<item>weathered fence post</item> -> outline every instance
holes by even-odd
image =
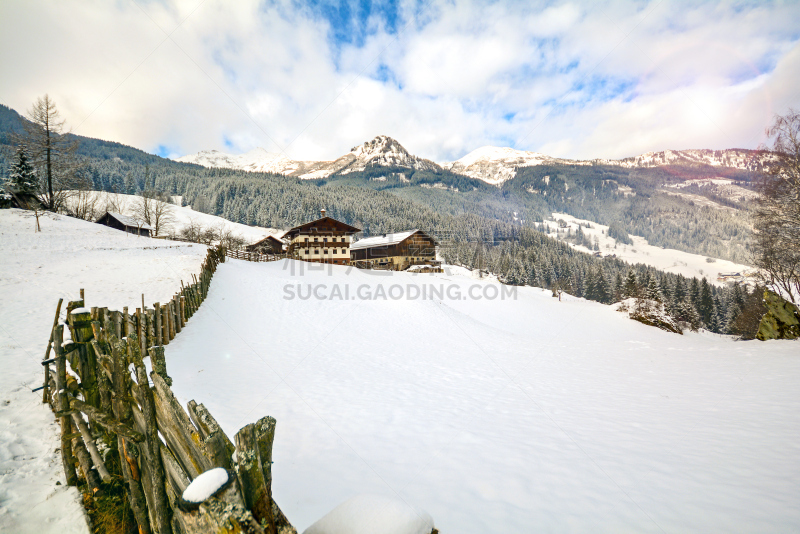
[[[94,465],[103,482],[107,483],[111,481],[111,476],[106,468],[103,460],[96,446],[86,423],[79,413],[73,413],[72,418],[75,425],[79,431]]]
[[[58,302],[55,316],[51,330],[49,339],[44,359],[45,361],[49,359],[50,352],[53,345],[54,331],[57,326],[61,308],[63,302],[63,298],[60,298]],[[49,365],[44,365],[44,378],[42,402],[47,403],[49,399],[50,368]]]
[[[152,498],[149,509],[154,520],[154,529],[157,534],[172,534],[169,509],[165,488],[165,474],[160,451],[161,443],[158,433],[155,405],[146,370],[140,354],[129,344],[129,354],[134,365],[138,386],[138,395],[144,421],[144,431],[146,438],[144,446],[139,449],[145,451],[144,459],[147,473],[150,477],[149,484]]]
[[[136,449],[136,444],[129,442],[117,431],[118,443],[118,448],[120,452],[123,475],[128,485],[130,506],[133,512],[141,534],[150,534],[149,514],[145,497],[142,489],[140,473],[136,457],[128,449]],[[123,424],[129,424],[132,418],[131,408],[129,404],[128,383],[130,379],[128,371],[125,342],[113,338],[108,342],[111,346],[114,371],[112,375],[115,395],[114,404],[116,418]]]
[[[168,345],[170,341],[169,328],[168,309],[168,305],[166,302],[161,308],[161,322],[162,332],[161,330],[162,345]]]
[[[161,322],[162,320],[161,315],[160,303],[156,302],[154,305],[155,327],[154,326],[155,340],[155,344],[159,346],[164,344],[166,344],[162,342],[162,329]]]
[[[84,479],[94,495],[100,494],[101,484],[100,477],[97,472],[92,466],[92,460],[80,436],[73,434],[72,446]]]
[[[211,461],[214,467],[221,467],[227,469],[233,469],[232,456],[235,450],[233,444],[224,433],[214,418],[202,404],[198,405],[193,399],[187,406],[190,418],[199,431],[202,438],[206,446],[206,450]]]
[[[149,352],[152,370],[157,374],[170,386],[172,385],[172,379],[168,376],[163,345],[149,348]]]
[[[143,321],[145,314],[143,314],[141,309],[137,307],[136,309],[137,325],[137,335],[139,342],[139,349],[141,354],[147,354],[146,339],[145,335],[147,330],[143,327]]]
[[[79,371],[86,401],[93,406],[100,406],[100,396],[97,383],[97,359],[93,348],[90,343],[94,336],[92,325],[91,311],[84,309],[75,309],[70,313],[69,322],[72,327],[73,341],[78,344],[78,357],[80,362]]]
[[[61,450],[62,462],[66,478],[67,485],[74,486],[77,484],[77,477],[72,450],[71,440],[69,436],[71,433],[71,419],[68,413],[70,409],[70,405],[66,388],[66,359],[61,346],[63,342],[63,325],[58,325],[54,331],[53,342],[56,355],[56,387],[57,409],[62,414],[60,418],[61,428]]]
[[[236,435],[236,440],[239,476],[246,505],[258,522],[264,525],[266,534],[276,534],[277,532],[272,510],[272,504],[271,481],[272,448],[274,437],[276,421],[273,417],[264,417],[254,424],[245,425]]]

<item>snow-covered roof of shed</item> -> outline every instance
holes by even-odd
[[[115,212],[110,212],[110,211],[106,213],[124,225],[129,227],[145,229],[152,230],[152,227],[148,224],[134,217],[125,215]]]
[[[367,238],[357,241],[350,246],[350,250],[356,250],[366,248],[370,248],[378,246],[386,246],[398,244],[420,230],[416,229],[407,231],[396,233],[391,233]]]

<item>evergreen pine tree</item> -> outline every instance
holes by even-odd
[[[712,297],[711,290],[706,278],[703,279],[700,285],[700,297],[696,307],[699,315],[700,315],[703,325],[710,329],[715,311],[713,298]]]
[[[672,293],[672,297],[675,303],[679,305],[686,297],[687,294],[685,285],[684,284],[684,278],[680,275],[676,280]]]
[[[595,298],[598,302],[605,303],[611,303],[611,292],[609,284],[602,266],[602,264],[598,269],[595,282]]]
[[[679,304],[677,318],[678,320],[689,324],[690,328],[695,331],[699,329],[701,325],[701,319],[694,306],[687,297],[683,302]]]
[[[624,284],[621,273],[617,271],[614,282],[613,293],[615,302],[618,302],[623,299],[624,289]]]
[[[10,193],[21,195],[34,195],[38,190],[38,182],[33,167],[30,163],[24,145],[20,145],[17,149],[15,160],[10,167],[8,176],[6,186]]]
[[[695,277],[693,277],[690,283],[687,291],[687,295],[692,304],[696,306],[700,296],[700,285],[698,279]]]
[[[590,267],[586,274],[586,279],[585,286],[584,297],[589,300],[598,300],[597,293],[597,277],[594,268]]]
[[[633,298],[638,296],[639,289],[637,279],[635,274],[633,270],[629,270],[626,276],[623,292],[623,298]]]
[[[663,299],[659,285],[655,276],[652,277],[650,277],[650,280],[646,289],[646,298],[652,300],[661,302]]]

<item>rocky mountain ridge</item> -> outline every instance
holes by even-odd
[[[765,156],[757,151],[744,149],[711,150],[707,149],[671,150],[652,152],[621,159],[574,160],[554,157],[535,152],[518,150],[506,147],[484,146],[473,151],[456,161],[440,164],[411,154],[396,140],[383,134],[354,148],[350,152],[332,161],[299,161],[258,148],[241,155],[232,155],[212,150],[181,157],[177,161],[198,164],[207,167],[219,167],[239,169],[255,172],[271,172],[304,179],[315,179],[326,178],[334,174],[344,175],[374,167],[406,168],[410,170],[423,170],[435,172],[445,170],[482,180],[489,184],[499,186],[516,175],[518,168],[542,165],[607,165],[628,168],[649,168],[673,165],[724,167],[752,171],[760,169],[765,161]]]

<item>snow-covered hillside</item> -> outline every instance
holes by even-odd
[[[260,147],[243,154],[237,155],[228,154],[213,150],[208,150],[192,155],[180,157],[176,161],[188,163],[193,163],[212,168],[216,167],[238,169],[254,172],[284,173],[294,162],[282,154],[271,153]]]
[[[673,164],[708,165],[714,167],[725,167],[748,170],[754,170],[765,160],[765,156],[753,150],[739,149],[713,150],[705,149],[694,149],[690,150],[668,150],[657,152],[650,152],[637,156],[616,160],[598,159],[593,161],[603,164],[620,166],[628,168],[647,168]]]
[[[58,453],[59,441],[58,427],[49,408],[41,402],[41,392],[30,392],[43,383],[42,362],[58,300],[78,300],[80,288],[86,289],[86,306],[106,306],[120,311],[124,305],[134,309],[141,304],[142,292],[148,304],[169,299],[180,286],[180,280],[188,281],[198,272],[207,250],[205,246],[139,237],[85,221],[49,213],[41,215],[41,232],[36,232],[33,212],[0,209],[0,357],[4,368],[0,376],[0,532],[69,534],[88,532],[77,490],[66,487]]]
[[[550,229],[553,235],[559,239],[564,239],[570,230],[573,236],[580,229],[592,241],[597,241],[599,251],[602,256],[614,256],[631,264],[641,263],[668,272],[701,279],[706,276],[709,282],[718,285],[724,285],[725,281],[720,279],[721,274],[739,273],[743,275],[755,272],[752,267],[722,259],[710,258],[701,255],[650,245],[644,237],[631,235],[632,245],[621,244],[608,235],[608,226],[591,221],[577,218],[563,213],[552,213],[552,219],[539,224]],[[593,253],[591,248],[570,244],[575,248],[584,252]]]
[[[283,230],[259,227],[236,223],[220,217],[196,211],[189,206],[182,207],[177,205],[173,205],[169,208],[172,220],[166,233],[180,234],[182,229],[192,225],[204,228],[221,229],[241,237],[248,243],[253,243],[269,235],[281,235]],[[141,197],[134,195],[119,194],[103,192],[88,192],[89,196],[84,201],[76,196],[69,196],[68,201],[68,206],[74,208],[78,202],[94,202],[97,219],[105,213],[106,209],[125,215],[136,216],[137,205],[141,202]]]
[[[207,301],[180,335],[167,348],[168,367],[180,400],[201,399],[230,435],[245,424],[267,414],[277,417],[273,469],[275,498],[300,532],[351,496],[364,493],[384,495],[430,513],[439,531],[466,534],[496,532],[794,532],[800,529],[800,444],[800,362],[797,342],[741,342],[708,333],[671,334],[633,321],[610,307],[569,297],[560,302],[539,288],[517,288],[517,300],[496,298],[500,285],[460,275],[466,270],[436,275],[363,271],[338,266],[316,267],[287,260],[265,264],[229,260],[217,270]]]

